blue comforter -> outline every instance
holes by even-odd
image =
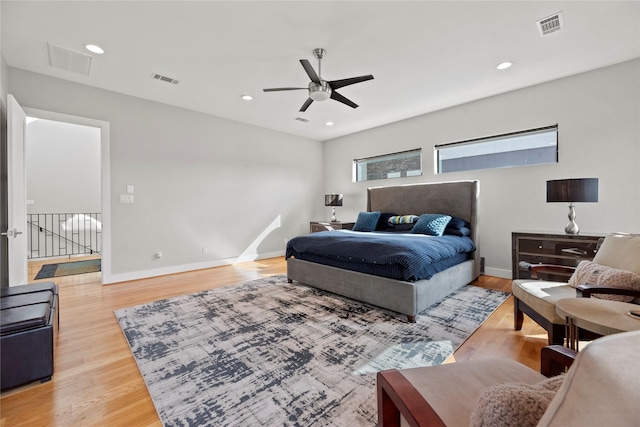
[[[347,230],[336,230],[309,234],[293,238],[287,243],[286,258],[294,257],[300,259],[366,273],[407,281],[413,281],[431,278],[436,273],[468,259],[468,254],[475,251],[475,245],[469,237],[446,235],[437,237],[420,234],[373,232],[359,232]]]

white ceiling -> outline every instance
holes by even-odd
[[[504,92],[640,57],[640,1],[585,1],[339,1],[192,1],[1,1],[2,51],[8,65],[89,85],[318,140],[326,140]],[[306,91],[263,93],[262,88],[289,86],[305,87],[309,80],[298,60],[307,58],[316,69],[317,63],[310,52],[320,46],[328,52],[322,64],[322,77],[328,81],[373,73],[376,79],[340,89],[340,93],[361,106],[356,110],[334,101],[314,102],[305,113],[297,112],[307,97]],[[89,77],[54,68],[49,65],[47,43],[88,54],[83,45],[96,42],[106,50],[106,54],[93,56]],[[546,37],[539,36],[535,22],[562,10],[565,28]],[[180,80],[180,85],[172,85],[150,78],[155,72]],[[515,66],[501,72],[494,66],[506,60],[513,61]],[[255,97],[249,103],[240,98],[245,93]],[[296,122],[295,117],[309,119],[309,123]]]

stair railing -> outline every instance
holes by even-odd
[[[44,213],[40,214],[27,214],[28,229],[28,258],[32,259],[87,254],[100,254],[102,247],[102,225],[100,213]]]

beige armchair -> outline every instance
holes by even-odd
[[[615,288],[615,284],[609,284],[602,286],[584,283],[576,288],[570,286],[566,283],[540,280],[522,279],[512,281],[512,291],[514,298],[514,330],[521,330],[523,321],[523,314],[527,314],[534,321],[548,331],[548,344],[563,344],[565,336],[565,319],[556,314],[556,301],[566,298],[573,298],[577,296],[589,296],[594,293],[603,294],[629,295],[635,298],[633,302],[640,303],[640,291],[635,291],[628,289]],[[593,262],[600,265],[630,272],[640,275],[640,235],[624,234],[613,234],[606,237]],[[572,272],[574,267],[542,265],[530,265],[532,279],[537,279],[538,271],[553,272],[561,271]]]
[[[509,359],[489,359],[468,361],[445,365],[378,372],[377,377],[378,427],[416,426],[492,426],[534,425],[543,426],[626,426],[637,425],[640,415],[640,365],[637,360],[640,349],[640,330],[607,336],[593,341],[578,354],[571,366],[575,352],[560,346],[550,346],[543,349],[541,362],[543,374],[550,375],[562,370],[558,367],[571,365],[566,375],[549,379],[525,366]]]

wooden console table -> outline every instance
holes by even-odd
[[[592,260],[604,238],[603,234],[593,233],[589,234],[569,235],[564,233],[536,231],[517,231],[512,233],[512,279],[530,279],[530,271],[520,269],[520,262],[535,264],[544,264],[563,265],[575,267],[583,260]],[[570,275],[550,274],[541,271],[540,279],[567,282]]]

